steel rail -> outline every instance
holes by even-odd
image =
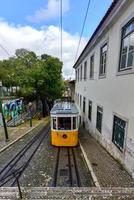
[[[3,174],[2,178],[0,178],[0,181],[2,181],[2,180],[5,176],[6,175],[10,172],[10,171],[16,164],[25,154],[28,150],[36,141],[37,137],[36,138],[35,137],[33,141],[32,139],[32,143],[30,140],[30,143],[26,148],[21,151],[20,151],[18,155],[13,157],[13,159],[5,166],[7,167],[4,167],[2,171],[4,172],[4,176]]]
[[[72,152],[74,164],[75,170],[77,181],[77,186],[80,187],[81,187],[81,180],[80,179],[78,167],[75,155],[74,150],[72,147]]]
[[[17,159],[18,155],[19,157],[19,158],[24,155],[24,153],[28,150],[26,149],[30,149],[28,148],[32,146],[32,143],[33,145],[36,140],[36,138],[40,136],[41,134],[41,132],[39,133],[30,140],[17,154],[8,162],[0,172],[0,175],[4,172],[7,167],[9,167],[10,164],[16,159]],[[1,182],[1,178],[0,180]]]
[[[2,181],[5,177],[6,179],[6,177],[10,171],[11,170],[12,170],[14,166],[15,166],[18,161],[20,161],[20,160],[30,148],[37,140],[37,138],[40,138],[44,131],[44,129],[47,129],[47,127],[44,128],[35,136],[18,152],[6,165],[1,171],[0,173],[1,175],[4,171],[4,175],[1,177],[0,181]],[[10,166],[12,162],[13,162],[12,166]]]
[[[18,168],[17,170],[13,172],[6,177],[4,177],[6,178],[2,180],[4,181],[4,180],[6,181],[1,184],[0,183],[0,187],[4,186],[4,185],[14,178],[13,173],[16,173],[16,175],[21,172],[19,170]],[[20,167],[20,168],[21,169],[23,166]],[[7,178],[8,178],[8,179],[7,180]]]
[[[78,187],[81,187],[81,183],[78,167],[75,154],[74,149],[75,148],[69,147],[66,148],[67,152],[67,156],[68,170],[69,174],[68,172],[69,186],[72,187],[73,187],[77,184]],[[51,186],[54,187],[56,187],[57,186],[58,174],[59,163],[61,162],[60,153],[60,152],[62,148],[63,147],[58,147],[57,149],[57,153],[55,165],[54,171],[53,178]],[[75,180],[73,180],[73,174],[72,172],[76,173],[75,174]],[[75,183],[76,181],[76,184]]]
[[[60,147],[58,147],[57,151],[56,164],[55,166],[53,178],[52,187],[56,187],[57,183],[58,170],[59,162],[60,151]]]
[[[51,129],[47,130],[46,134],[44,135],[43,136],[40,140],[39,143],[31,155],[27,161],[24,165],[22,169],[19,174],[19,176],[17,176],[17,180],[18,179],[20,178],[22,174],[28,166],[31,160],[40,146],[43,141],[46,137],[48,133],[50,130]],[[16,179],[11,185],[12,188],[15,184],[16,182]]]
[[[70,148],[67,148],[68,160],[68,165],[69,173],[69,177],[70,187],[74,186],[73,185],[73,179],[72,172],[71,159],[70,152]]]
[[[10,170],[12,171],[1,179],[3,180],[0,180],[0,182],[4,181],[6,179],[11,176],[12,176],[13,173],[19,171],[22,167],[23,169],[23,165],[21,166],[15,170]],[[1,188],[1,184],[0,186]]]

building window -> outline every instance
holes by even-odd
[[[76,83],[77,81],[77,69],[76,71]]]
[[[85,61],[84,64],[84,80],[86,80],[87,76],[87,61]]]
[[[83,113],[85,113],[85,109],[86,99],[87,98],[83,97]]]
[[[100,67],[99,76],[104,76],[106,73],[106,69],[107,55],[107,43],[105,43],[105,46],[104,44],[102,48],[101,46],[100,59]]]
[[[96,126],[97,130],[101,133],[102,129],[102,121],[103,111],[102,107],[98,106],[97,107],[97,113]]]
[[[81,126],[81,115],[79,118],[79,123]]]
[[[80,94],[80,106],[81,108],[81,103],[82,97]]]
[[[81,82],[82,80],[82,65],[81,65],[80,78]]]
[[[88,113],[88,117],[91,122],[92,114],[92,101],[89,101]]]
[[[112,140],[115,145],[122,151],[124,146],[124,142],[126,127],[126,121],[123,120],[116,116],[114,116],[113,127],[113,133]]]
[[[91,80],[94,76],[94,56],[93,54],[90,58],[90,76],[89,76]]]
[[[79,68],[78,70],[78,83],[79,81]]]
[[[121,47],[121,51],[120,62],[119,71],[125,70],[127,69],[131,69],[134,65],[134,18],[132,21],[131,19],[131,23],[130,21],[124,28],[123,26],[122,32]]]

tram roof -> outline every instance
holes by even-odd
[[[50,113],[53,114],[78,114],[79,112],[75,104],[76,103],[70,102],[66,102],[63,101],[55,103]]]

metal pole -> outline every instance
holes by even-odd
[[[4,115],[3,112],[4,111],[0,111],[2,112],[2,117],[3,123],[5,134],[6,142],[10,141],[9,140],[7,128]]]
[[[32,114],[30,109],[30,127],[32,127]]]
[[[20,199],[22,199],[23,198],[20,186],[18,178],[15,173],[14,171],[13,174],[13,175],[16,180],[17,185],[19,192]]]
[[[0,108],[2,116],[3,123],[5,134],[5,138],[7,143],[9,140],[7,128],[4,115],[2,108],[2,101],[3,93],[2,86],[2,82],[0,82],[1,91],[0,104]]]
[[[30,127],[32,127],[32,104],[33,103],[29,102],[29,108],[30,120]]]

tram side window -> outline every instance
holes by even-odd
[[[71,130],[71,117],[59,117],[58,120],[58,130]]]
[[[76,129],[76,117],[73,117],[73,129]]]
[[[56,118],[53,118],[53,129],[56,129]]]

